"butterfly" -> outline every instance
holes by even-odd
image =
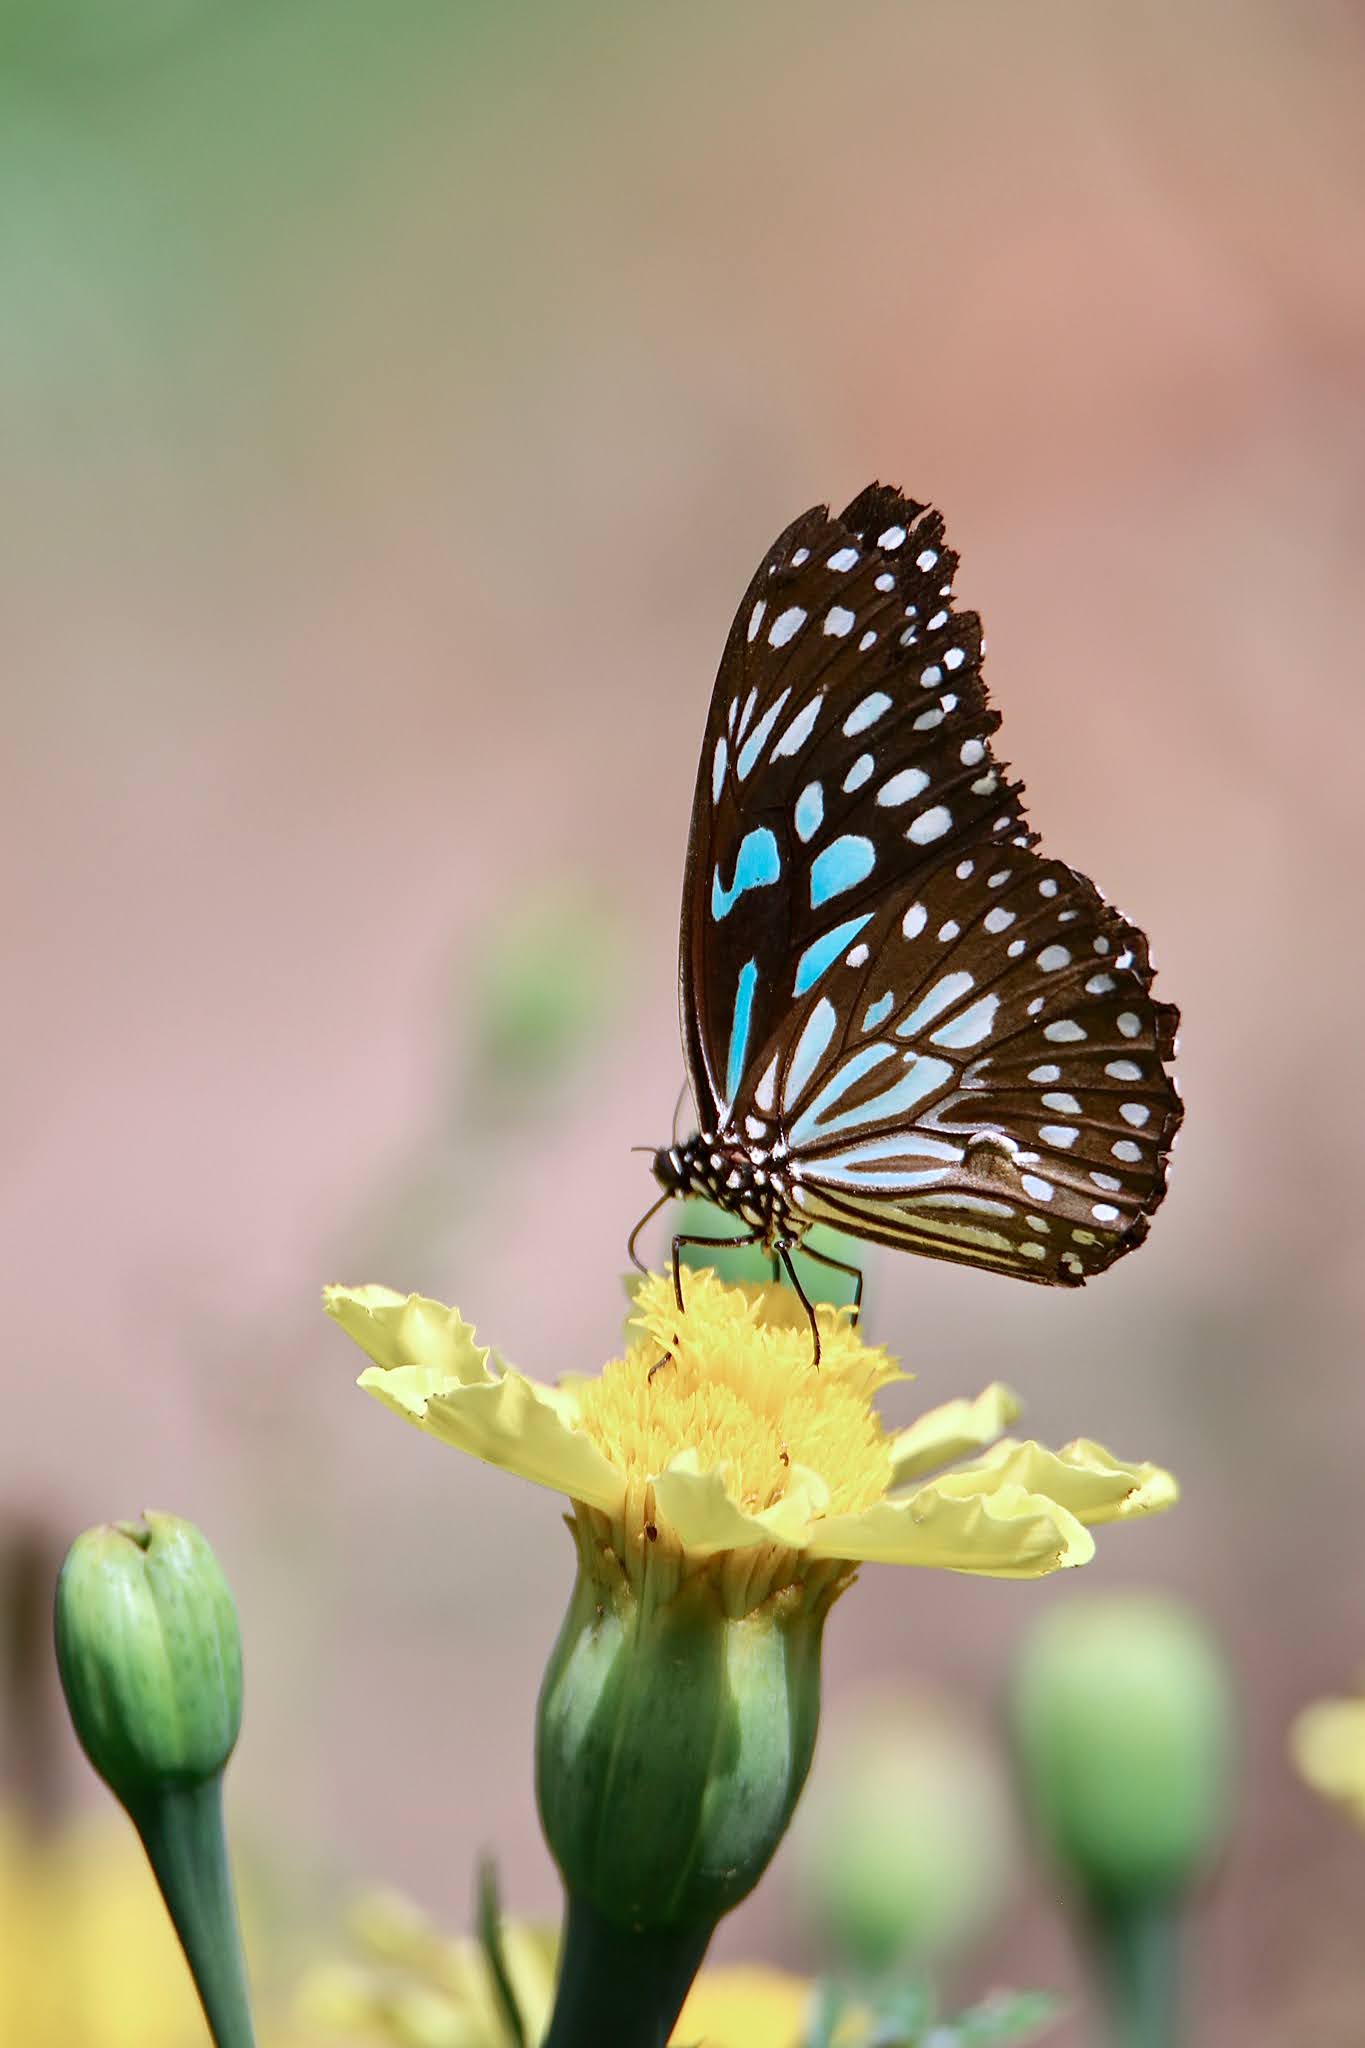
[[[862,1239],[1048,1284],[1079,1285],[1140,1243],[1165,1189],[1167,1160],[1183,1111],[1170,1073],[1179,1012],[1154,998],[1148,941],[1081,873],[1042,853],[992,741],[1000,722],[983,684],[980,618],[952,604],[956,563],[939,512],[874,483],[836,517],[820,506],[795,519],[766,554],[735,616],[716,677],[699,766],[686,862],[680,938],[680,1005],[686,1064],[699,1124],[694,1136],[653,1154],[662,1199],[701,1195],[736,1219],[733,1240],[674,1240],[674,1281],[681,1310],[680,1246],[687,1242],[761,1243],[807,1300],[789,1256],[817,1221]]]

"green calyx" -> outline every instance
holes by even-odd
[[[242,1664],[236,1613],[229,1588],[206,1541],[193,1526],[170,1515],[149,1511],[141,1524],[107,1524],[86,1532],[73,1543],[58,1577],[55,1614],[56,1652],[71,1719],[92,1766],[125,1805],[134,1808],[165,1786],[189,1786],[219,1775],[237,1740],[242,1710]]]
[[[666,1596],[656,1598],[649,1570],[634,1584],[594,1552],[592,1534],[579,1523],[580,1568],[570,1605],[542,1685],[537,1721],[537,1790],[543,1826],[572,1903],[615,1927],[640,1933],[710,1929],[754,1887],[786,1831],[810,1765],[818,1725],[821,1639],[827,1600],[806,1600],[790,1585],[742,1617],[725,1611],[717,1577],[705,1569],[657,1574]]]

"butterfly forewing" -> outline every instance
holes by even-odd
[[[989,755],[989,737],[999,723],[980,682],[980,626],[975,614],[954,614],[949,591],[957,557],[946,547],[939,514],[874,487],[836,520],[820,508],[793,523],[761,565],[737,614],[720,667],[698,774],[683,915],[683,1022],[699,1107],[730,1103],[750,1050],[776,1028],[839,934],[863,921],[912,866],[982,837],[1024,831],[1015,793]]]
[[[999,721],[981,682],[979,620],[951,607],[952,555],[937,513],[875,485],[836,519],[820,508],[798,519],[772,548],[742,601],[720,666],[700,765],[684,896],[681,973],[684,1035],[702,1126],[726,1126],[777,1147],[802,1214],[880,1241],[1057,1283],[1079,1282],[1138,1241],[1159,1198],[1180,1108],[1163,1063],[1172,1057],[1176,1012],[1151,1000],[1147,943],[1080,874],[1035,852],[1019,798],[989,744]]]

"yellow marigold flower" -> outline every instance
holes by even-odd
[[[1342,1806],[1357,1825],[1365,1828],[1365,1696],[1317,1701],[1303,1710],[1292,1724],[1289,1738],[1292,1759],[1300,1775],[1316,1792]]]
[[[123,1820],[88,1822],[42,1837],[0,1811],[0,2041],[36,2048],[191,2048],[203,2039],[203,2021],[191,1981],[135,1835]]]
[[[1085,1438],[1056,1451],[1003,1436],[1019,1407],[1003,1385],[934,1409],[900,1432],[886,1430],[872,1402],[879,1390],[904,1376],[885,1350],[867,1344],[844,1311],[820,1309],[822,1359],[815,1371],[805,1313],[789,1291],[775,1287],[727,1288],[702,1271],[688,1275],[685,1314],[678,1315],[670,1278],[650,1275],[639,1288],[632,1322],[638,1334],[625,1355],[594,1379],[571,1377],[548,1387],[503,1364],[451,1307],[377,1286],[327,1289],[326,1307],[374,1362],[359,1382],[398,1414],[444,1442],[571,1497],[579,1516],[631,1574],[669,1564],[678,1572],[715,1560],[733,1601],[748,1609],[785,1581],[820,1581],[833,1597],[861,1561],[912,1564],[1027,1579],[1088,1561],[1095,1549],[1089,1526],[1164,1509],[1178,1497],[1173,1477],[1154,1465],[1126,1463]]]
[[[888,1432],[874,1404],[880,1389],[903,1376],[886,1351],[865,1342],[844,1310],[820,1309],[820,1369],[800,1302],[779,1287],[727,1287],[704,1270],[688,1274],[685,1311],[677,1308],[670,1279],[649,1275],[636,1293],[629,1349],[598,1376],[539,1385],[481,1348],[455,1309],[381,1288],[329,1289],[326,1306],[374,1361],[360,1384],[428,1434],[570,1496],[579,1572],[538,1701],[536,1778],[542,1825],[564,1880],[568,1905],[548,2048],[610,2038],[623,2044],[667,2039],[719,1919],[754,1887],[787,1827],[809,1768],[818,1723],[823,1625],[832,1604],[867,1560],[1027,1579],[1088,1560],[1094,1549],[1087,1525],[1161,1509],[1176,1498],[1174,1480],[1154,1466],[1123,1463],[1084,1439],[1058,1452],[1004,1437],[1018,1406],[1003,1386],[935,1409],[904,1430]]]

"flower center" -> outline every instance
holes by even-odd
[[[891,1477],[888,1441],[871,1396],[897,1371],[884,1352],[866,1346],[839,1311],[821,1310],[822,1362],[814,1366],[809,1324],[798,1300],[784,1288],[725,1288],[708,1273],[688,1273],[685,1283],[686,1312],[679,1317],[670,1280],[651,1275],[641,1286],[633,1320],[645,1334],[595,1380],[578,1386],[580,1424],[629,1482],[657,1478],[682,1452],[693,1451],[702,1471],[724,1471],[728,1495],[747,1512],[759,1512],[784,1497],[796,1467],[819,1473],[829,1490],[829,1513],[857,1512],[885,1496]]]

